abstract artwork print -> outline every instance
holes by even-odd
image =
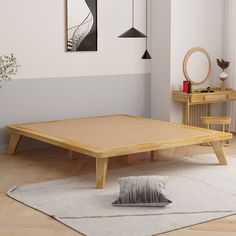
[[[68,52],[85,51],[97,51],[97,0],[67,0],[67,43],[66,47]]]

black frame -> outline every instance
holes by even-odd
[[[67,52],[73,52],[92,51],[97,51],[98,45],[97,47],[98,42],[97,37],[98,39],[97,26],[97,0],[85,0],[93,15],[94,22],[89,34],[86,36],[80,45],[79,48],[72,50],[69,49],[69,46],[71,43],[70,39],[68,37],[68,15],[69,17],[68,8],[68,1],[71,1],[69,0],[65,0],[65,11],[66,15],[65,32],[65,48]],[[89,5],[93,5],[94,3],[94,7],[93,8],[91,7],[90,9]]]

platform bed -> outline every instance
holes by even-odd
[[[153,160],[158,160],[158,150],[203,143],[212,143],[213,148],[220,164],[227,165],[226,155],[224,150],[223,141],[227,139],[232,139],[232,134],[199,128],[181,125],[150,119],[127,115],[115,115],[113,116],[106,116],[55,121],[26,124],[12,125],[8,126],[11,133],[11,137],[8,150],[8,155],[14,155],[18,145],[22,136],[24,136],[61,147],[71,151],[81,153],[96,158],[96,188],[104,188],[105,184],[108,162],[109,157],[120,156],[128,156],[132,154],[150,151]]]

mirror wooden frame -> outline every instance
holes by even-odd
[[[185,78],[189,81],[194,85],[199,85],[203,83],[207,80],[208,80],[211,72],[211,67],[212,67],[211,63],[211,59],[209,53],[203,48],[197,47],[193,47],[195,48],[190,49],[186,55],[185,56],[183,66],[183,70]],[[200,52],[204,54],[207,58],[209,63],[209,68],[208,72],[206,76],[202,81],[198,82],[192,80],[189,75],[188,70],[188,63],[191,56],[196,52]]]

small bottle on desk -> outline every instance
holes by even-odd
[[[185,80],[187,81],[183,81],[183,92],[184,92],[188,93],[189,85],[189,81]]]

